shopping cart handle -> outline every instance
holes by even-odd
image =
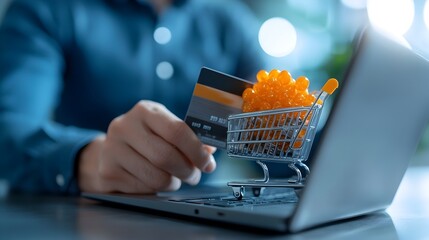
[[[324,85],[322,88],[322,91],[329,93],[327,94],[331,94],[338,88],[339,84],[338,81],[334,78],[330,78]]]

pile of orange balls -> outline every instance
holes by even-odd
[[[243,101],[242,112],[253,112],[258,111],[292,107],[306,107],[312,105],[316,98],[313,94],[308,92],[308,88],[310,83],[309,79],[304,76],[300,76],[295,80],[288,71],[284,70],[282,71],[275,69],[269,72],[261,69],[257,74],[257,81],[253,86],[253,88],[247,88],[242,95]]]

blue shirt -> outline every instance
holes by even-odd
[[[205,66],[253,81],[257,71],[264,68],[257,40],[257,23],[247,8],[234,1],[177,1],[159,16],[147,1],[127,0],[14,0],[5,15],[0,30],[0,178],[7,179],[12,190],[31,192],[79,193],[75,176],[75,160],[80,150],[98,134],[106,131],[110,121],[117,116],[126,112],[141,99],[149,99],[163,104],[182,119],[187,109],[193,89],[201,67]],[[154,31],[160,27],[170,30],[171,40],[166,43],[157,43],[154,39]],[[165,65],[169,68],[166,74],[162,69]]]

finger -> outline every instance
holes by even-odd
[[[201,177],[201,171],[197,168],[176,148],[158,136],[140,126],[140,130],[135,132],[140,134],[131,134],[129,143],[132,148],[141,155],[150,161],[152,164],[161,169],[191,185],[197,185]]]
[[[124,143],[119,141],[113,140],[107,137],[103,145],[103,150],[101,153],[101,160],[98,167],[98,174],[99,178],[97,178],[95,183],[98,187],[99,191],[104,192],[115,192],[138,193],[154,193],[156,190],[150,187],[142,181],[139,180],[123,167],[122,164],[123,160],[122,157],[128,155],[127,152],[128,146]]]
[[[214,154],[216,152],[217,148],[212,146],[207,145],[203,145],[204,149],[210,154],[211,162],[211,164],[206,167],[205,171],[207,172],[211,172],[215,170],[216,166],[216,162],[212,154]]]
[[[201,176],[200,170],[195,167],[193,163],[184,156],[178,149],[155,134],[137,119],[133,118],[133,115],[126,115],[121,118],[122,119],[116,120],[115,125],[110,127],[110,132],[116,134],[121,141],[129,146],[146,159],[152,162],[157,167],[175,176],[192,185],[196,185],[199,181]],[[118,121],[122,121],[122,124],[116,124]],[[117,125],[120,125],[120,129]]]
[[[113,178],[103,179],[102,186],[102,192],[117,192],[133,194],[139,193],[140,194],[152,194],[156,192],[155,190],[149,187],[144,183],[124,169],[119,167],[115,170],[117,175]]]
[[[185,156],[189,160],[200,169],[207,172],[214,170],[215,166],[213,157],[204,149],[202,144],[192,130],[181,120],[161,105],[149,102],[141,102],[140,105],[146,104],[141,107],[141,111],[137,111],[140,119],[144,119],[144,123],[156,134],[178,148]],[[149,115],[154,117],[146,117]]]
[[[116,181],[113,185],[120,189],[120,192],[134,194],[153,194],[157,192],[166,191],[174,191],[180,188],[182,182],[178,179],[173,177],[172,183],[171,186],[165,188],[157,189],[152,188],[147,185],[147,184],[137,177],[125,170],[123,171],[128,173],[122,177],[121,181]]]
[[[158,168],[145,158],[143,157],[130,147],[121,155],[125,157],[120,161],[121,166],[128,172],[135,177],[141,182],[150,188],[156,191],[173,191],[179,189],[181,185],[181,180],[175,177],[163,170]]]
[[[209,145],[204,145],[203,147],[205,148],[208,153],[213,154],[216,152],[217,148]]]

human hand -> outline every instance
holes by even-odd
[[[173,191],[179,189],[182,181],[195,186],[201,178],[201,172],[212,172],[217,167],[212,155],[216,148],[202,144],[190,128],[161,104],[149,101],[139,101],[129,112],[114,119],[110,124],[106,135],[99,136],[82,150],[79,156],[77,168],[78,182],[81,191],[94,192],[154,193],[160,191]]]

